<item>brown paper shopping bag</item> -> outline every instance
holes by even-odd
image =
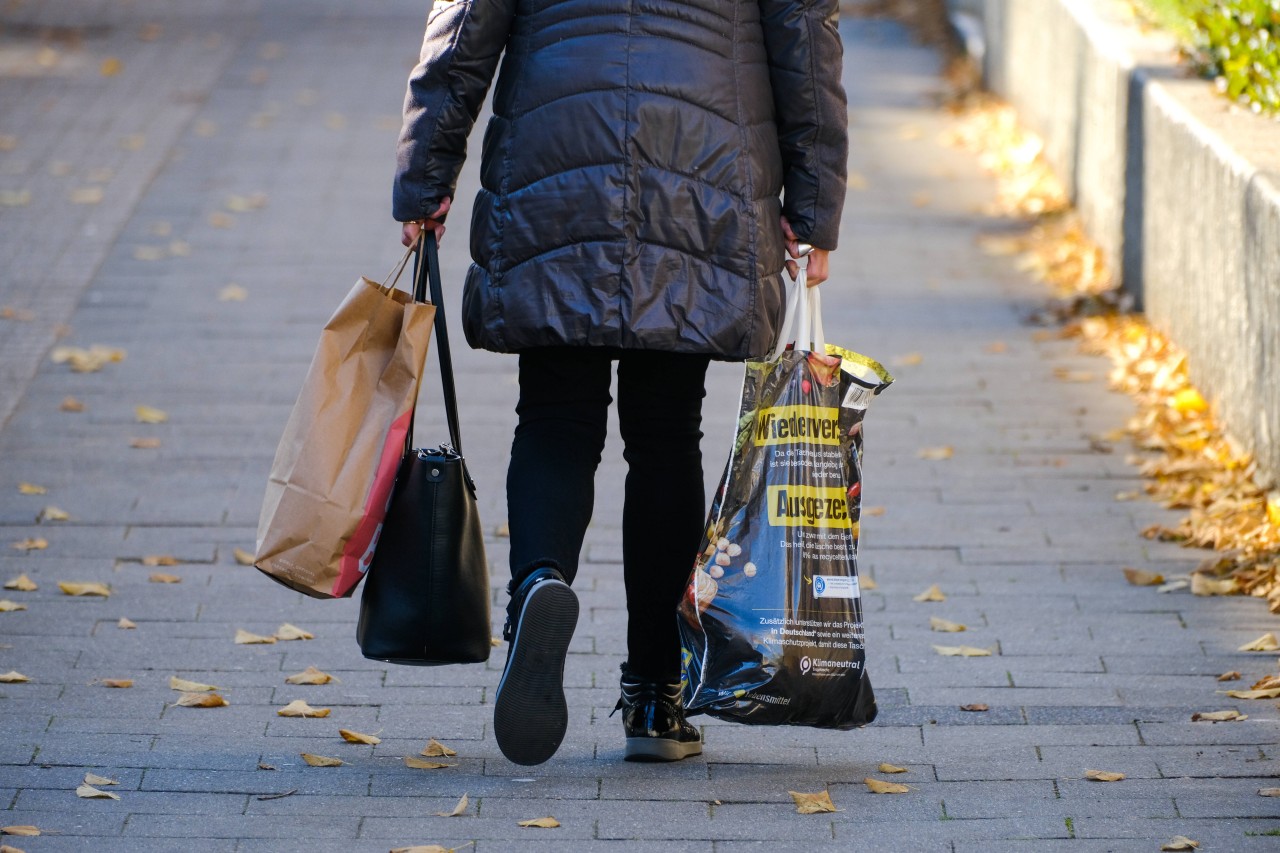
[[[385,287],[362,277],[325,326],[301,392],[286,425],[270,474],[259,524],[255,566],[282,584],[319,599],[349,596],[367,570],[387,508],[398,466],[408,444],[412,409],[418,393],[436,307],[420,302],[394,286],[410,255],[411,249]]]

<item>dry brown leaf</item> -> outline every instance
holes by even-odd
[[[327,757],[309,753],[301,753],[300,755],[307,764],[314,767],[330,767],[343,766],[345,762],[337,758]]]
[[[31,825],[12,825],[8,826],[0,827],[0,835],[7,835],[21,837],[36,837],[41,835],[41,831],[37,826]]]
[[[1227,721],[1242,721],[1248,719],[1247,715],[1240,714],[1237,710],[1231,709],[1211,712],[1197,712],[1193,714],[1191,718],[1193,722],[1202,721],[1216,722]]]
[[[1259,796],[1268,797],[1280,797],[1280,787],[1275,787],[1271,788],[1265,788],[1259,789],[1258,794]]]
[[[364,734],[346,729],[339,729],[340,736],[347,742],[352,743],[370,745],[376,745],[381,743],[381,739],[375,735]]]
[[[98,582],[68,582],[58,581],[59,588],[64,594],[72,596],[91,596],[108,597],[112,594],[110,588],[105,584]]]
[[[430,770],[447,768],[457,766],[454,764],[449,764],[425,761],[415,757],[407,756],[403,758],[404,765],[414,769],[430,769]]]
[[[314,639],[314,634],[289,623],[284,623],[278,628],[273,636],[278,640],[283,641],[306,640]]]
[[[118,57],[107,57],[100,63],[99,72],[103,77],[113,77],[121,73],[123,69],[123,63]]]
[[[224,707],[229,705],[226,699],[217,693],[207,692],[183,692],[173,706],[183,707],[206,708]]]
[[[1137,586],[1155,586],[1165,583],[1165,579],[1162,574],[1134,568],[1126,567],[1121,570],[1129,584]]]
[[[549,828],[558,828],[561,824],[552,816],[539,818],[522,820],[517,822],[519,826],[524,827]]]
[[[121,617],[117,623],[117,627],[120,629],[136,629],[137,625],[131,620],[125,617]]]
[[[0,674],[0,683],[26,683],[30,681],[29,677],[20,673],[15,670]]]
[[[4,585],[5,589],[28,592],[37,590],[39,586],[24,573],[8,581]]]
[[[184,240],[176,239],[169,242],[168,249],[169,254],[175,257],[189,257],[191,253],[191,244]]]
[[[275,771],[279,769],[275,766],[270,764],[260,762],[257,766],[258,770],[271,771]]]
[[[469,803],[468,795],[465,792],[451,811],[447,812],[437,812],[435,816],[448,817],[461,816],[465,814]]]
[[[416,845],[405,847],[392,848],[390,853],[455,853],[455,850],[461,848],[447,848],[440,845],[430,844],[432,845]],[[474,842],[469,842],[463,847],[467,846]]]
[[[1085,770],[1085,778],[1089,780],[1104,782],[1113,782],[1125,780],[1126,776],[1124,773],[1091,769]]]
[[[503,641],[500,637],[492,636],[490,641],[491,643],[491,647],[500,647]]]
[[[16,602],[6,599],[0,599],[0,612],[13,612],[24,611],[28,609],[27,605]]]
[[[324,672],[313,666],[309,666],[306,670],[286,677],[285,683],[297,685],[322,685],[338,680],[329,674]]]
[[[1239,680],[1242,678],[1242,674],[1238,671],[1228,671],[1219,675],[1216,680],[1220,682],[1227,682]]]
[[[42,495],[47,493],[47,488],[36,484],[24,482],[20,482],[18,488],[19,493],[25,495]]]
[[[266,801],[285,798],[293,795],[297,793],[298,789],[291,789],[291,790],[284,792],[273,794],[260,795],[255,798],[259,801]]]
[[[431,738],[426,746],[421,750],[420,755],[427,757],[452,757],[457,755],[456,751],[446,746],[435,739]]]
[[[932,195],[929,193],[924,191],[920,191],[913,194],[911,201],[914,207],[922,208],[931,205],[932,201]]]
[[[1191,591],[1193,595],[1202,596],[1233,595],[1238,591],[1238,583],[1235,577],[1215,578],[1198,572],[1191,575]]]
[[[915,596],[913,600],[917,602],[939,602],[946,601],[946,597],[937,584],[930,586],[927,590]]]
[[[1002,341],[994,341],[984,346],[984,351],[991,354],[1002,354],[1008,351],[1008,344]]]
[[[878,772],[889,774],[896,774],[909,772],[907,768],[902,767],[886,763],[881,763],[878,767]]]
[[[819,792],[810,793],[787,791],[793,799],[797,814],[833,813],[838,811],[834,805],[827,790]]]
[[[934,645],[933,648],[939,655],[944,656],[979,657],[991,656],[992,652],[988,649],[983,649],[965,645],[955,647]]]
[[[233,556],[237,564],[245,566],[251,566],[255,564],[255,555],[241,548],[233,548]]]
[[[277,715],[284,717],[324,718],[330,716],[331,708],[315,708],[309,705],[305,700],[297,699],[289,703],[284,707],[277,710]]]
[[[162,443],[159,438],[149,437],[144,438],[133,438],[130,442],[130,446],[137,449],[155,449],[160,447]]]
[[[112,792],[103,791],[88,784],[81,784],[75,791],[77,797],[93,799],[105,799],[120,800],[120,796]]]
[[[922,448],[917,452],[917,456],[922,459],[938,461],[951,459],[954,455],[954,448],[948,445]]]
[[[176,575],[165,573],[153,573],[148,576],[148,581],[152,583],[171,584],[176,584],[181,582],[182,578]]]
[[[1263,689],[1280,688],[1280,674],[1268,675],[1251,685],[1251,689],[1258,690]]]
[[[930,621],[930,630],[936,632],[951,633],[962,632],[968,630],[966,625],[931,616]]]
[[[235,283],[231,283],[219,290],[217,299],[220,301],[227,302],[242,302],[246,300],[249,292],[243,287]]]
[[[142,565],[149,567],[170,567],[179,565],[180,561],[175,556],[169,555],[148,555],[141,558]]]
[[[908,793],[911,789],[905,785],[867,777],[864,782],[872,793],[879,794],[903,794]]]
[[[238,629],[234,639],[234,644],[273,644],[277,642],[276,638],[272,636],[264,636],[254,634],[242,629]]]
[[[989,706],[985,703],[973,703],[960,706],[960,710],[968,712],[984,712],[989,711]]]
[[[23,551],[39,550],[43,550],[47,548],[49,543],[46,539],[39,537],[28,538],[12,543],[12,548]]]
[[[214,692],[220,689],[216,686],[185,679],[175,676],[171,676],[169,683],[169,689],[177,691],[191,693]]]
[[[1256,639],[1239,647],[1238,651],[1249,651],[1270,652],[1280,650],[1280,643],[1274,633],[1269,632]]]
[[[87,785],[100,786],[111,786],[119,784],[118,780],[114,780],[109,778],[97,775],[90,772],[84,776],[83,783]]]
[[[98,683],[105,687],[110,688],[122,689],[131,688],[134,684],[133,679],[116,679],[109,678],[105,679],[98,679]]]
[[[229,214],[219,211],[215,211],[209,215],[208,220],[209,225],[215,228],[226,229],[233,227],[235,224],[235,218]]]
[[[138,423],[158,424],[167,422],[169,418],[167,413],[160,409],[145,405],[137,405],[135,408],[135,416]]]
[[[1248,700],[1271,699],[1280,698],[1280,687],[1271,687],[1273,688],[1242,690],[1219,691],[1231,698]]]
[[[1179,835],[1174,837],[1160,848],[1161,851],[1170,851],[1170,853],[1177,853],[1180,851],[1190,851],[1198,849],[1200,845],[1198,841],[1193,840],[1187,837]]]
[[[1088,382],[1094,380],[1097,376],[1091,371],[1072,370],[1060,367],[1054,370],[1054,374],[1057,379],[1066,382]]]
[[[37,517],[37,522],[54,521],[66,521],[71,519],[69,513],[53,505],[50,505],[43,508]]]

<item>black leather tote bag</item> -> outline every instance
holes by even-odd
[[[363,590],[357,634],[363,656],[396,664],[427,665],[485,662],[491,650],[489,576],[473,483],[462,455],[453,373],[443,310],[438,255],[434,234],[426,230],[419,245],[415,271],[415,299],[424,301],[428,279],[435,310],[435,336],[439,359],[450,441],[436,448],[411,450],[407,445]]]

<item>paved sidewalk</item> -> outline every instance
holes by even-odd
[[[1149,850],[1180,834],[1213,851],[1275,850],[1280,802],[1255,793],[1276,784],[1280,713],[1273,702],[1228,701],[1214,675],[1238,668],[1249,682],[1275,670],[1275,656],[1234,651],[1277,624],[1257,600],[1197,598],[1126,586],[1120,566],[1183,573],[1200,555],[1138,538],[1139,529],[1171,516],[1147,501],[1115,502],[1114,494],[1140,487],[1122,446],[1103,454],[1094,439],[1124,424],[1131,404],[1104,389],[1105,365],[1060,342],[1036,343],[1020,319],[1043,295],[1008,260],[984,256],[974,238],[994,224],[976,212],[994,193],[972,157],[938,142],[953,120],[935,108],[938,60],[891,23],[845,21],[854,170],[867,186],[853,192],[824,305],[831,339],[893,363],[900,380],[869,413],[866,502],[886,511],[865,521],[863,569],[879,586],[867,595],[868,661],[883,713],[872,727],[848,733],[704,723],[706,755],[671,766],[627,765],[613,708],[624,641],[620,549],[620,447],[607,448],[579,591],[584,606],[567,667],[571,725],[560,754],[536,769],[506,763],[490,735],[490,705],[504,650],[483,666],[413,669],[366,662],[354,643],[356,603],[307,600],[234,563],[232,548],[252,549],[263,480],[322,321],[360,273],[380,277],[399,255],[387,204],[398,109],[426,6],[408,1],[283,3],[235,1],[40,4],[27,0],[0,13],[0,151],[0,191],[31,194],[28,203],[0,208],[0,305],[33,312],[30,321],[0,320],[0,580],[26,572],[41,588],[0,594],[29,608],[0,614],[0,671],[20,670],[31,682],[0,685],[0,825],[39,824],[47,835],[11,840],[25,851],[369,851],[431,843],[482,851]],[[463,419],[499,592],[505,572],[503,477],[516,387],[513,358],[458,350]],[[714,365],[707,407],[707,474],[714,481],[728,447],[741,367]],[[128,357],[95,373],[75,373],[47,358],[62,323],[63,345],[121,347]],[[471,158],[445,250],[455,317],[476,157]],[[221,685],[231,706],[214,709],[171,707],[170,675]],[[233,645],[237,628],[268,634],[286,620],[315,632],[317,639],[266,646]],[[861,782],[883,761],[908,767],[906,796],[871,795]],[[457,749],[456,767],[432,772],[402,766],[432,736]],[[78,799],[73,792],[87,770],[119,780],[119,801]],[[828,789],[841,812],[798,816],[787,792]],[[299,697],[334,712],[325,720],[279,718],[274,710]],[[109,582],[110,599],[60,596],[58,580]],[[283,678],[312,664],[342,679],[326,686],[288,687]],[[52,66],[38,38],[53,25],[88,27],[78,46],[63,29]],[[445,432],[429,385],[420,423],[425,444]],[[939,658],[932,644],[990,647],[990,658]],[[1238,707],[1246,722],[1190,723],[1192,712]],[[381,734],[377,747],[343,744],[338,727]],[[168,424],[136,424],[135,405],[167,410]],[[930,633],[933,615],[968,624],[964,635]],[[305,767],[300,752],[342,757],[340,768]],[[1126,772],[1123,783],[1085,782],[1086,768]],[[936,582],[949,600],[927,605],[911,598]],[[1060,383],[1056,368],[1096,373],[1094,382]],[[67,510],[71,521],[35,523],[47,504]],[[561,828],[523,829],[515,821],[550,815]],[[98,204],[72,204],[72,191],[102,187]],[[953,459],[923,460],[919,449],[951,444]],[[8,544],[43,536],[49,548],[22,554]],[[173,554],[182,564],[154,570],[140,561]],[[468,794],[466,817],[435,817]],[[181,575],[181,584],[148,583],[152,571]],[[47,495],[20,495],[20,481],[48,487]],[[219,299],[232,282],[243,288],[243,302]],[[82,413],[59,410],[68,394],[86,404]],[[134,679],[131,689],[101,687],[105,678]],[[118,75],[99,73],[111,56],[124,60]],[[159,438],[159,448],[131,448],[136,438]]]

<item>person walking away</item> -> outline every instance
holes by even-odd
[[[618,411],[628,470],[624,485],[623,570],[629,621],[620,697],[627,760],[675,760],[701,753],[700,737],[681,709],[679,642],[675,609],[692,567],[706,509],[700,448],[701,407],[710,359],[737,361],[767,354],[779,334],[785,303],[784,272],[810,243],[809,285],[825,280],[846,191],[847,116],[836,0],[437,0],[430,12],[419,63],[409,77],[393,192],[393,213],[409,246],[424,228],[442,236],[470,131],[497,71],[470,233],[472,259],[463,292],[462,322],[470,346],[518,356],[520,392],[507,481],[511,578],[504,639],[511,645],[494,703],[494,734],[503,754],[518,765],[542,764],[558,750],[568,723],[562,671],[579,609],[572,587],[593,505],[594,477],[604,443],[612,364],[617,363]]]

